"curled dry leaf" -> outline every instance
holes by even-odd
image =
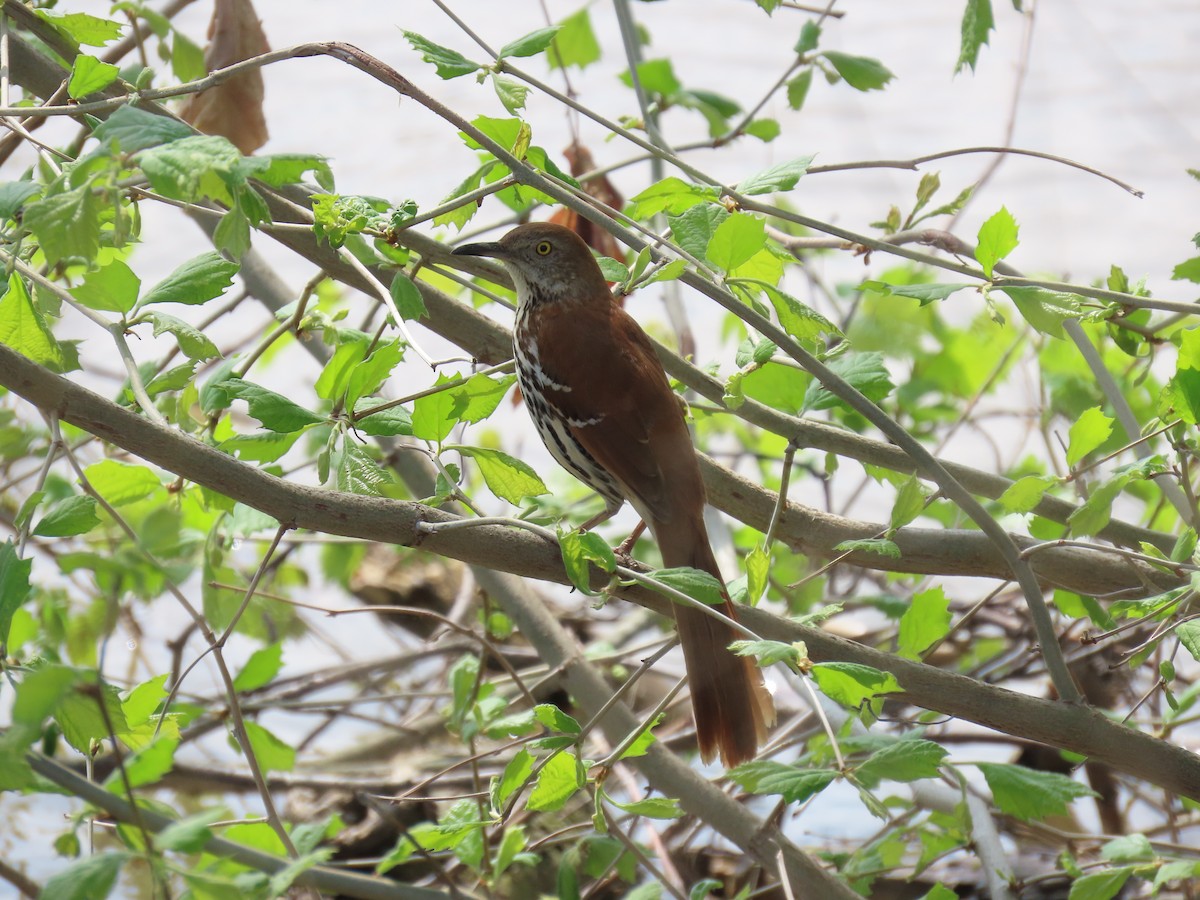
[[[263,109],[264,88],[261,70],[256,69],[240,73],[221,84],[194,95],[181,111],[181,117],[202,132],[227,137],[244,154],[251,154],[266,142],[268,135]],[[209,42],[205,54],[206,67],[210,72],[265,53],[270,49],[258,17],[250,0],[216,0],[208,34]]]

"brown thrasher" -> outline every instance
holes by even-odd
[[[705,491],[680,399],[672,390],[647,334],[614,300],[599,266],[581,237],[559,224],[535,223],[515,227],[498,242],[465,244],[453,253],[494,258],[502,262],[514,281],[519,302],[513,334],[519,384],[540,436],[557,462],[605,498],[607,509],[585,528],[613,516],[627,498],[654,535],[666,567],[688,566],[708,572],[724,583],[710,546],[704,521]],[[676,603],[674,610],[690,684],[701,757],[708,763],[718,752],[727,767],[752,759],[774,720],[774,707],[754,660],[733,655],[727,648],[738,636],[732,627],[697,609]],[[723,613],[734,618],[733,604],[724,590]]]

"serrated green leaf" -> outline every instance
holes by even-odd
[[[855,769],[856,780],[869,787],[873,787],[883,780],[906,782],[938,777],[941,764],[948,755],[948,751],[937,743],[920,739],[908,739],[895,742],[877,751]]]
[[[68,81],[68,96],[77,100],[106,87],[117,79],[120,69],[116,66],[85,54],[80,54],[73,60],[71,74]]]
[[[824,694],[831,699],[849,708],[856,709],[878,696],[903,691],[893,675],[871,667],[849,663],[820,663],[813,666],[812,675]]]
[[[54,9],[40,8],[32,11],[39,17],[60,31],[77,44],[84,44],[92,46],[103,46],[121,36],[122,28],[121,23],[84,13],[71,13]]]
[[[932,302],[942,300],[960,290],[976,286],[970,283],[933,283],[927,284],[893,285],[878,281],[866,281],[859,288],[864,291],[874,291],[887,296],[899,296],[916,299],[924,306]]]
[[[890,515],[889,531],[894,532],[912,522],[925,508],[926,495],[918,478],[912,476],[903,482],[899,490]]]
[[[437,44],[412,31],[402,31],[404,37],[421,56],[422,60],[433,65],[438,76],[443,79],[451,79],[476,72],[481,68],[481,64],[471,61],[458,52]]]
[[[324,421],[325,417],[304,408],[280,394],[236,376],[232,376],[220,382],[218,387],[232,399],[240,399],[247,402],[249,415],[258,420],[266,430],[282,433],[291,433]]]
[[[980,48],[988,43],[989,33],[995,28],[991,0],[967,0],[961,24],[961,32],[960,55],[955,67],[956,74],[967,64],[974,73]]]
[[[97,504],[95,498],[84,495],[76,495],[64,499],[53,505],[46,513],[33,530],[34,535],[45,537],[64,537],[85,534],[101,523],[96,511]]]
[[[542,480],[529,465],[499,450],[455,445],[453,449],[474,460],[489,490],[499,498],[515,505],[528,498],[545,494],[549,492]]]
[[[107,119],[96,126],[93,134],[101,142],[114,141],[122,152],[130,154],[155,146],[194,136],[194,132],[187,124],[169,116],[149,112],[127,104],[115,110]]]
[[[221,819],[227,817],[227,811],[222,809],[210,809],[174,822],[154,836],[154,844],[161,851],[175,851],[189,853],[198,853],[213,836],[212,830],[208,826]]]
[[[978,234],[975,256],[989,280],[993,275],[994,267],[996,263],[1003,259],[1018,246],[1018,227],[1013,217],[1006,208],[1002,207],[999,211],[992,215],[981,227]]]
[[[909,607],[901,618],[899,625],[898,645],[899,655],[906,658],[917,660],[923,651],[947,635],[952,618],[948,602],[941,585],[915,594]]]
[[[269,684],[279,671],[282,665],[282,642],[275,642],[254,652],[232,682],[236,692],[248,692]]]
[[[1112,434],[1114,420],[1103,413],[1100,407],[1096,406],[1085,410],[1070,427],[1066,458],[1069,467],[1073,468],[1086,456],[1106,441]]]
[[[582,730],[578,721],[552,704],[538,704],[533,710],[535,720],[555,732],[572,735],[579,735]]]
[[[757,794],[778,794],[788,803],[801,803],[820,792],[839,776],[835,770],[799,768],[769,760],[756,760],[731,769],[728,776],[745,790]]]
[[[1104,528],[1110,522],[1113,503],[1128,484],[1131,478],[1127,475],[1118,475],[1094,487],[1086,502],[1072,513],[1068,518],[1071,535],[1081,536],[1094,535]]]
[[[1146,862],[1153,861],[1157,856],[1149,840],[1144,834],[1135,833],[1118,837],[1105,843],[1101,850],[1101,857],[1107,861],[1119,863]]]
[[[157,303],[179,303],[187,305],[198,305],[220,296],[232,285],[232,276],[238,272],[238,265],[225,259],[213,250],[200,255],[186,262],[150,290],[141,300],[141,306]]]
[[[516,380],[515,374],[496,377],[478,373],[469,378],[464,385],[448,390],[453,399],[452,416],[459,421],[469,423],[476,423],[489,417],[507,394]]]
[[[202,361],[216,358],[221,355],[217,347],[203,332],[184,320],[156,310],[145,312],[145,316],[152,324],[155,338],[167,332],[175,337],[181,351],[191,360]]]
[[[609,802],[628,813],[653,819],[674,819],[682,816],[683,812],[677,799],[665,797],[651,797],[627,803],[623,803],[609,797]]]
[[[559,30],[554,36],[546,56],[552,68],[564,68],[575,66],[581,69],[600,59],[601,51],[591,25],[588,7],[584,5],[582,9],[558,23]]]
[[[212,135],[199,135],[186,137],[141,151],[136,158],[154,190],[172,199],[190,202],[213,199],[228,205],[232,204],[230,182],[235,181],[233,174],[242,158],[236,147],[226,138]]]
[[[560,752],[550,757],[537,774],[535,784],[526,802],[526,808],[532,811],[554,811],[562,808],[571,797],[584,786],[584,780],[576,757],[568,752]]]
[[[766,246],[765,223],[760,218],[744,213],[734,213],[727,217],[716,227],[708,244],[706,254],[708,260],[718,267],[726,271],[734,269],[746,262]]]
[[[124,762],[124,778],[118,773],[114,773],[116,780],[114,787],[123,788],[126,777],[131,787],[137,787],[157,783],[173,769],[175,752],[181,740],[178,736],[161,735]]]
[[[550,46],[562,26],[555,25],[536,30],[516,40],[504,45],[498,54],[501,59],[508,57],[528,57],[540,53]]]
[[[403,349],[398,339],[380,344],[359,364],[354,367],[346,381],[345,405],[351,409],[355,408],[361,398],[376,392],[390,376],[403,359]]]
[[[876,59],[852,55],[834,51],[825,51],[822,55],[849,85],[859,91],[881,90],[884,85],[896,76]]]
[[[40,194],[42,190],[42,186],[31,181],[12,181],[0,183],[0,218],[7,219],[14,217],[29,199]]]
[[[1065,813],[1068,805],[1074,799],[1097,795],[1092,790],[1068,777],[1057,773],[1032,770],[1018,765],[987,763],[977,763],[977,768],[982,772],[993,795],[994,802],[1001,811],[1021,819],[1032,820]]]
[[[7,540],[0,544],[0,647],[4,647],[8,643],[14,615],[28,596],[31,588],[30,577],[33,560],[20,558],[12,541]]]
[[[1009,486],[997,500],[1007,512],[1022,514],[1032,511],[1041,501],[1046,491],[1058,481],[1054,476],[1048,476],[1029,475],[1021,478]]]
[[[51,876],[44,884],[39,896],[40,900],[105,900],[111,893],[121,868],[130,857],[126,852],[107,852],[86,857]]]
[[[900,560],[902,554],[898,545],[893,540],[882,538],[850,540],[843,541],[834,547],[836,553],[859,552],[873,553]]]
[[[754,657],[759,667],[766,667],[782,661],[793,669],[798,669],[803,660],[801,650],[797,645],[771,640],[740,640],[732,643],[728,649],[740,656]]]
[[[671,175],[650,186],[631,198],[628,213],[631,217],[643,220],[661,212],[674,216],[679,215],[699,204],[715,199],[716,194],[713,188],[691,183]]]
[[[406,320],[417,320],[423,318],[428,318],[429,314],[419,290],[410,278],[402,272],[397,272],[391,283],[391,294],[402,317]]]
[[[706,203],[702,203],[691,207],[679,215],[670,218],[672,236],[675,242],[686,252],[699,259],[704,259],[715,230],[729,217],[730,213],[721,206]]]
[[[1067,900],[1111,900],[1119,895],[1125,884],[1134,873],[1135,868],[1130,866],[1085,875],[1076,879],[1072,884]]]
[[[1038,331],[1059,339],[1063,338],[1062,324],[1069,319],[1079,318],[1082,314],[1081,305],[1082,299],[1079,295],[1049,290],[1037,287],[1002,286],[1000,290],[1009,296],[1024,319]]]
[[[1185,648],[1196,660],[1200,662],[1200,622],[1190,620],[1182,623],[1175,629],[1175,634]]]
[[[829,364],[832,370],[869,399],[877,403],[889,395],[894,387],[881,352],[866,352],[840,357]],[[805,410],[816,411],[833,407],[843,402],[814,379],[808,386],[802,404]]]
[[[503,106],[510,114],[515,115],[525,108],[529,88],[514,79],[498,74],[494,74],[491,80],[495,91]]]
[[[266,771],[291,771],[295,764],[295,748],[284,742],[267,729],[256,722],[246,721],[245,726],[252,750],[261,767]]]
[[[814,157],[809,155],[776,165],[752,176],[739,183],[735,189],[740,193],[750,196],[782,191],[790,191],[807,171]]]
[[[34,304],[23,279],[15,270],[9,277],[6,291],[0,298],[0,341],[35,362],[55,370],[61,369],[64,361],[63,350],[49,329],[41,312]]]
[[[502,810],[514,793],[524,785],[532,773],[534,758],[526,749],[522,748],[509,760],[496,784],[493,794],[493,805],[498,810]]]
[[[719,605],[725,601],[725,588],[717,578],[707,572],[689,567],[675,567],[655,570],[652,574],[654,580],[666,585],[708,605]]]
[[[456,402],[450,391],[444,390],[415,399],[413,404],[412,425],[413,435],[421,439],[439,443],[449,435],[458,420],[455,414]],[[435,384],[442,384],[451,379],[440,373]]]
[[[590,596],[594,594],[590,587],[590,565],[594,564],[606,572],[614,572],[616,567],[616,559],[612,550],[600,535],[594,532],[581,532],[572,530],[559,535],[559,542],[565,568],[572,584],[583,593]]]
[[[140,288],[140,280],[122,259],[113,259],[100,267],[86,272],[81,283],[69,291],[83,305],[96,310],[126,313],[134,308]]]
[[[78,258],[91,261],[99,250],[100,228],[100,204],[88,183],[73,190],[48,196],[25,205],[22,223],[34,234],[49,264],[53,265],[67,258]]]
[[[92,488],[111,505],[120,506],[146,498],[161,487],[160,478],[150,469],[141,465],[124,463],[116,460],[106,459],[89,465],[84,471]]]

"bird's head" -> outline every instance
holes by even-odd
[[[610,297],[607,283],[590,249],[576,233],[565,227],[550,223],[532,223],[515,227],[496,242],[473,243],[459,246],[452,252],[456,255],[469,255],[495,258],[503,264],[513,279],[520,302],[551,302],[589,299],[595,296]]]

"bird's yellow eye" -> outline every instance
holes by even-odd
[[[548,241],[540,241],[535,248],[537,254],[544,256],[548,255],[552,250],[552,244]]]

